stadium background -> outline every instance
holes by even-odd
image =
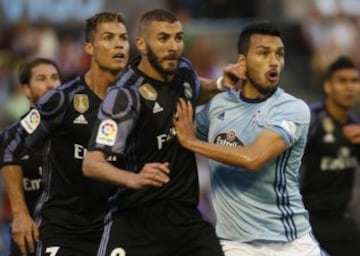
[[[243,25],[255,20],[270,20],[276,23],[281,29],[286,48],[286,66],[279,86],[310,103],[321,98],[321,80],[325,67],[339,55],[351,56],[360,69],[360,0],[250,0],[246,1],[234,0],[35,0],[0,0],[0,129],[10,121],[20,116],[29,107],[28,103],[18,92],[17,70],[22,61],[39,56],[54,59],[60,66],[64,81],[87,70],[89,60],[82,51],[83,33],[85,19],[97,12],[104,10],[121,11],[125,16],[132,47],[136,31],[137,21],[143,11],[154,8],[166,8],[175,12],[184,25],[186,36],[185,56],[190,59],[201,76],[216,78],[221,74],[224,64],[236,62],[236,45],[237,37]],[[10,213],[5,199],[2,181],[0,175],[0,256],[6,255],[7,224],[10,219]],[[200,166],[201,184],[204,195],[207,195],[208,176],[205,160],[201,158],[199,162]],[[210,220],[214,219],[204,199],[202,207]],[[356,202],[360,209],[360,190],[358,185],[356,191],[358,198]],[[132,57],[137,53],[132,48]],[[360,112],[359,106],[355,111]]]

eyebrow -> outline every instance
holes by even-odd
[[[127,35],[128,33],[127,32],[117,33],[112,32],[108,31],[103,32],[101,35],[108,35],[106,34],[115,35]]]
[[[272,47],[268,46],[261,45],[256,47],[258,48],[256,49],[266,49],[267,50],[271,48]],[[276,51],[281,50],[285,50],[285,47],[281,46],[281,47],[276,48]]]
[[[163,31],[160,32],[156,35],[161,36],[171,36],[172,33],[168,33]],[[174,35],[176,36],[180,35],[184,35],[184,32],[182,31],[178,32]]]

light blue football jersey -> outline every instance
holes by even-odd
[[[278,133],[283,139],[288,149],[257,172],[253,172],[240,168],[223,164],[210,159],[211,179],[211,185],[214,207],[217,218],[216,230],[219,239],[234,240],[244,242],[282,242],[291,241],[308,233],[311,229],[308,219],[308,213],[304,207],[299,189],[299,169],[306,141],[310,118],[310,112],[308,106],[301,100],[289,95],[279,87],[269,98],[260,100],[243,99],[234,91],[229,91],[219,94],[210,101],[203,110],[197,114],[196,119],[198,137],[211,143],[221,144],[227,146],[241,146],[251,144],[262,130],[268,129]]]

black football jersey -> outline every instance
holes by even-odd
[[[170,162],[170,182],[161,188],[149,187],[138,190],[127,189],[119,187],[111,199],[113,213],[127,209],[169,201],[196,205],[198,201],[198,181],[196,161],[194,153],[182,147],[178,141],[173,123],[177,102],[180,97],[190,100],[194,105],[199,93],[200,85],[193,68],[189,61],[182,59],[172,82],[160,82],[149,77],[136,68],[140,59],[138,57],[123,74],[114,87],[109,90],[100,108],[94,131],[88,146],[88,150],[101,150],[107,155],[116,155],[124,158],[124,166],[120,167],[138,173],[146,163],[155,162]]]
[[[111,187],[95,180],[84,177],[82,173],[82,162],[101,101],[86,84],[83,75],[45,94],[31,110],[19,121],[16,131],[5,148],[3,154],[3,164],[9,164],[18,163],[25,153],[39,147],[42,147],[43,168],[42,173],[43,177],[43,191],[35,210],[35,218],[40,227],[41,239],[72,238],[99,238],[103,230],[103,220],[106,209],[106,200]]]
[[[42,191],[41,181],[42,171],[42,154],[41,150],[35,150],[28,154],[24,155],[21,159],[19,163],[22,167],[23,171],[23,185],[26,205],[32,217],[33,215],[36,203]],[[2,133],[0,137],[0,144],[2,149],[7,145],[13,133],[16,132],[16,128],[19,122],[14,122],[5,129]],[[2,165],[1,162],[4,160],[0,159],[0,166]],[[0,156],[4,156],[4,154],[0,153]],[[3,150],[0,150],[1,153]]]
[[[310,212],[310,214],[325,216],[339,216],[344,214],[350,199],[351,199],[354,180],[355,171],[358,165],[358,159],[360,155],[360,149],[358,145],[350,143],[344,136],[342,130],[344,125],[359,122],[355,115],[350,113],[347,124],[340,124],[328,113],[324,104],[317,103],[311,106],[311,122],[309,130],[308,140],[303,159],[301,189],[305,206]]]

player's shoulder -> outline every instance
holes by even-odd
[[[194,69],[193,65],[190,60],[184,57],[181,57],[179,62],[179,66],[180,70],[181,68]]]
[[[322,113],[326,112],[326,110],[324,102],[311,102],[313,103],[309,103],[309,107],[312,114],[314,114],[318,115]]]
[[[237,104],[238,104],[238,93],[233,90],[229,90],[222,92],[218,93],[207,102],[206,105],[209,110],[213,110],[212,109],[228,105],[232,103]]]
[[[278,89],[276,93],[275,91],[275,94],[277,97],[278,102],[281,104],[285,104],[285,106],[296,107],[300,108],[300,110],[303,110],[310,111],[309,105],[302,99],[295,96],[284,91],[283,89],[279,88]]]
[[[82,81],[81,77],[76,77],[76,78],[65,83],[56,88],[50,90],[41,97],[38,101],[35,106],[40,109],[42,113],[46,114],[47,113],[51,113],[56,112],[61,109],[67,106],[76,93],[76,92],[80,91],[85,88],[84,82]]]
[[[183,57],[181,57],[179,61],[178,69],[178,73],[188,73],[195,74],[196,72],[196,71],[193,65],[190,60],[187,59]]]
[[[307,120],[310,119],[310,110],[309,106],[305,101],[290,94],[286,92],[280,88],[278,88],[278,89],[275,93],[275,97],[274,97],[276,108],[273,109],[278,109],[279,111],[288,113],[299,117],[299,119],[303,119]]]
[[[145,81],[139,73],[129,68],[125,71],[122,75],[115,83],[115,84],[108,89],[104,100],[101,105],[101,110],[103,114],[110,115],[116,115],[130,109],[138,109],[139,99],[139,87],[145,84]]]
[[[143,74],[139,72],[135,66],[134,65],[136,64],[132,64],[127,67],[123,72],[119,78],[115,81],[114,85],[109,87],[108,92],[115,93],[115,92],[126,91],[126,90],[131,91],[136,90],[140,85],[144,83],[144,81],[146,78]]]
[[[325,104],[323,101],[319,101],[317,102],[313,102],[309,104],[309,106],[311,114],[311,118],[312,122],[316,122],[316,121],[320,120],[325,117],[328,116],[328,113],[326,109]]]

